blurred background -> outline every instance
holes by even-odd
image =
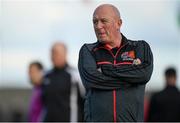
[[[178,0],[0,0],[0,121],[26,121],[27,117],[27,113],[32,86],[30,83],[28,76],[28,66],[31,61],[36,60],[41,61],[47,70],[51,68],[50,51],[52,44],[58,40],[59,40],[65,43],[68,48],[68,60],[69,64],[77,68],[79,48],[85,43],[91,43],[96,41],[96,39],[93,28],[92,17],[93,12],[97,6],[103,3],[110,3],[116,6],[120,11],[123,22],[121,31],[127,38],[137,40],[143,39],[149,43],[153,52],[154,58],[154,69],[152,77],[146,88],[146,93],[149,98],[153,93],[164,88],[165,84],[163,75],[165,69],[169,66],[174,66],[178,71],[180,70],[180,1]],[[180,87],[180,78],[179,80],[180,73],[179,71],[177,85]]]

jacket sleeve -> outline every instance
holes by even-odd
[[[116,78],[104,75],[104,74],[97,70],[97,67],[96,62],[90,50],[88,49],[86,45],[83,45],[80,51],[79,56],[78,67],[81,79],[86,89],[89,88],[107,89],[115,89],[124,87],[129,85],[128,83],[124,83],[118,80],[120,79]]]
[[[126,82],[130,84],[144,84],[148,82],[149,81],[152,74],[153,68],[153,56],[149,45],[144,41],[139,41],[137,47],[135,51],[136,51],[136,58],[139,58],[141,60],[141,64],[139,65],[102,65],[101,68],[103,72],[105,75],[113,77],[118,78],[122,81]]]

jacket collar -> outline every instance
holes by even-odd
[[[120,47],[117,48],[119,48],[127,44],[128,43],[128,39],[121,33],[122,39],[121,41],[123,42],[121,43]],[[98,41],[97,46],[97,47],[102,46],[108,49],[112,49],[109,45],[101,43],[98,39],[97,43]]]
[[[58,72],[63,71],[68,67],[68,64],[63,65],[65,66],[59,67],[54,67],[53,70],[54,72]]]

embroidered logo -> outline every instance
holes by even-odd
[[[135,58],[135,52],[133,51],[129,51],[127,52],[123,52],[121,55],[122,60],[125,61],[133,61]]]

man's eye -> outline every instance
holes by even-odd
[[[96,24],[97,24],[98,21],[97,20],[93,20],[93,23]]]
[[[105,19],[104,19],[100,21],[103,23],[107,23],[109,21]]]

